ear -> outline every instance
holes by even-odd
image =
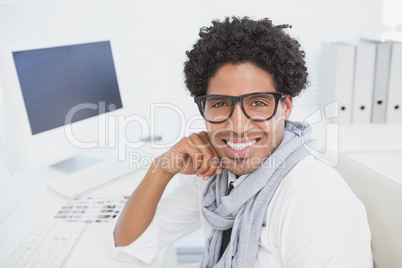
[[[284,112],[285,120],[286,121],[288,120],[291,114],[293,105],[293,97],[289,95],[286,95],[285,99],[286,100],[282,101],[282,107]]]

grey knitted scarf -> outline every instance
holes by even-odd
[[[262,227],[268,206],[277,188],[282,180],[298,162],[309,154],[302,144],[307,144],[310,148],[313,142],[310,137],[311,129],[307,124],[288,121],[285,130],[283,140],[276,150],[267,158],[260,168],[253,172],[227,196],[225,196],[228,184],[228,173],[226,169],[220,176],[213,176],[209,181],[204,192],[202,203],[202,213],[212,228],[212,232],[206,243],[200,268],[224,268],[228,267],[243,268],[253,267],[256,259]],[[223,231],[232,227],[231,239],[222,257],[219,260]]]

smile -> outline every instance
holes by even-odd
[[[244,143],[234,143],[227,141],[226,144],[231,148],[237,151],[239,151],[243,150],[248,147],[254,145],[257,141],[257,139],[255,140]]]

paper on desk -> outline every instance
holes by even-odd
[[[97,223],[104,223],[113,222],[117,217],[117,216],[123,208],[129,196],[117,196],[115,197],[78,197],[73,199],[66,202],[59,211],[53,218],[63,220],[74,222]]]

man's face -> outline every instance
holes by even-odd
[[[278,107],[275,116],[268,121],[258,122],[248,119],[241,109],[240,104],[236,104],[232,115],[229,120],[217,124],[207,123],[208,134],[226,169],[234,174],[239,175],[247,174],[252,172],[259,168],[263,162],[279,145],[283,137],[285,120],[289,118],[292,107],[292,97],[287,95],[285,101],[279,100]],[[277,92],[274,86],[274,82],[272,76],[265,71],[256,67],[250,63],[244,63],[240,64],[229,64],[222,66],[210,80],[208,86],[207,95],[216,94],[236,96],[257,92]]]

